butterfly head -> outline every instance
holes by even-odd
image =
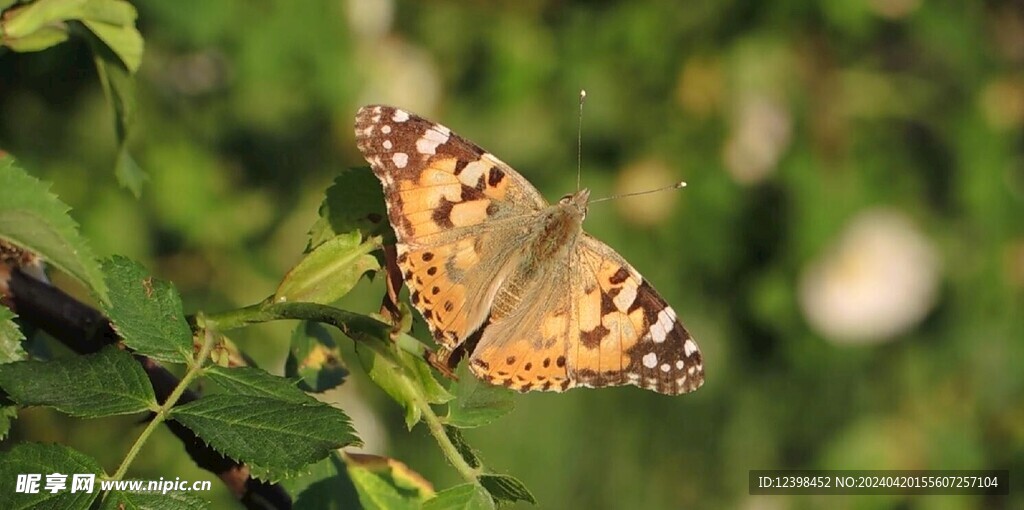
[[[586,217],[590,194],[590,189],[584,188],[574,193],[563,196],[559,201],[559,206],[572,212],[578,214],[580,223]]]

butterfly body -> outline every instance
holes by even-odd
[[[396,233],[398,261],[413,304],[423,316],[445,356],[452,353],[468,355],[470,371],[483,380],[522,391],[539,390],[561,391],[576,386],[594,387],[631,384],[668,394],[688,393],[703,384],[703,361],[698,347],[667,304],[629,263],[606,245],[582,231],[590,193],[584,188],[549,205],[530,183],[502,161],[440,125],[391,106],[367,106],[358,111],[355,128],[357,144],[384,188],[389,220]]]

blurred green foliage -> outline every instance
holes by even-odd
[[[140,201],[118,186],[113,171],[118,151],[111,116],[85,43],[74,40],[40,53],[0,54],[0,146],[53,185],[99,253],[137,258],[181,289],[187,311],[228,309],[264,299],[301,254],[324,191],[341,169],[364,164],[352,141],[352,117],[360,104],[393,103],[442,122],[515,166],[552,200],[575,187],[577,91],[588,90],[582,130],[583,182],[599,196],[686,179],[686,190],[592,206],[586,228],[625,255],[671,302],[704,351],[708,383],[693,395],[671,398],[632,388],[521,396],[512,415],[465,434],[490,467],[522,478],[544,508],[1022,508],[1024,497],[812,498],[747,496],[747,470],[773,468],[1008,468],[1019,484],[1024,459],[1024,7],[1019,1],[850,0],[839,2],[642,1],[410,2],[401,1],[265,2],[136,2],[146,49],[137,79],[137,122],[129,150],[149,177]],[[934,295],[914,301],[922,311],[882,337],[852,342],[807,318],[817,303],[811,267],[829,261],[852,218],[881,206],[908,219],[938,260]],[[356,370],[337,398],[372,452],[394,455],[443,489],[458,481],[424,433],[404,431],[402,412]],[[117,458],[124,425],[106,427],[31,409],[16,422],[13,437],[63,441],[106,462]],[[290,325],[263,327],[235,340],[267,368],[282,369]],[[176,461],[174,476],[202,478],[173,441],[164,441],[138,463],[140,478],[165,476]],[[361,284],[344,301],[353,311],[373,312],[383,290],[381,281]],[[847,278],[859,278],[856,246]],[[353,367],[350,342],[340,341]],[[894,279],[888,293],[906,292]]]

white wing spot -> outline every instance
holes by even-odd
[[[384,134],[390,134],[392,130],[391,126],[389,125],[385,125],[381,127],[381,132]]]
[[[392,142],[389,140],[384,140],[382,144],[383,148],[386,150],[390,150],[394,147],[393,146]]]
[[[490,169],[490,165],[489,165],[483,161],[478,160],[468,164],[458,176],[459,181],[463,184],[470,187],[475,187],[483,176],[485,171]]]
[[[662,364],[660,368],[662,371],[667,373],[668,372],[671,370],[671,366],[669,364],[665,363],[666,364]]]
[[[392,155],[392,161],[397,168],[405,168],[408,162],[408,154],[401,152],[399,152]]]
[[[392,116],[392,121],[399,123],[406,122],[411,117],[406,111],[396,109]]]
[[[418,152],[431,155],[436,153],[436,148],[440,145],[447,142],[449,138],[449,133],[448,129],[441,126],[437,126],[433,129],[429,129],[417,140],[416,145]]]
[[[633,280],[627,280],[617,295],[613,298],[613,302],[618,310],[621,312],[626,313],[631,305],[632,305],[637,295],[637,287]]]
[[[662,343],[666,339],[668,332],[673,330],[675,319],[675,315],[671,308],[667,307],[659,313],[657,323],[651,326],[652,338],[655,343]]]
[[[682,369],[683,369],[685,365],[684,361],[680,360],[678,360],[675,365],[677,369],[681,370]]]
[[[653,368],[658,364],[657,355],[653,352],[647,353],[642,359],[642,363],[645,367],[649,368]]]
[[[684,343],[684,351],[687,357],[692,356],[698,349],[695,343],[691,339],[687,339]]]

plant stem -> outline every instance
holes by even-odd
[[[208,330],[204,328],[200,330],[204,335],[204,341],[200,352],[182,378],[180,382],[157,410],[154,416],[133,444],[111,479],[118,480],[123,478],[131,464],[149,437],[169,416],[171,410],[192,382],[202,371],[202,367],[210,353],[214,344],[214,335]]]
[[[420,410],[428,429],[437,442],[442,452],[455,469],[466,481],[480,486],[478,476],[483,470],[482,466],[475,468],[468,464],[448,436],[440,419],[434,412],[421,393],[417,390],[415,403]]]

